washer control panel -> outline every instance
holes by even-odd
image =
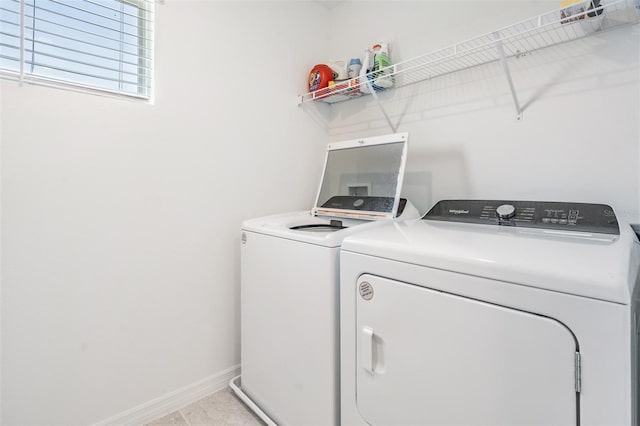
[[[422,219],[427,220],[445,221],[507,226],[513,226],[594,233],[619,235],[619,228],[617,219],[613,210],[610,206],[601,204],[553,202],[527,201],[476,200],[441,200]]]
[[[327,208],[331,208],[345,210],[358,210],[378,212],[389,212],[393,209],[394,199],[393,197],[372,196],[333,196],[320,207]],[[404,197],[399,200],[397,216],[400,216],[403,212],[407,201]]]

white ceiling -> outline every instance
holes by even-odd
[[[334,8],[335,6],[345,0],[312,0],[315,2],[322,5],[323,6],[330,10]]]

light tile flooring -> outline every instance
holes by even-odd
[[[221,425],[258,426],[266,424],[261,420],[243,403],[238,399],[230,388],[226,388],[204,398],[152,422],[147,424],[147,426],[172,426],[176,425],[183,426],[216,426]]]

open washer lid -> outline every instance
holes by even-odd
[[[323,176],[321,180],[315,205],[312,211],[312,215],[343,217],[373,220],[395,217],[398,209],[406,159],[408,132],[387,135],[328,144]]]

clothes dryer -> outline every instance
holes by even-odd
[[[339,251],[343,238],[377,226],[385,222],[420,217],[409,201],[400,198],[408,135],[401,133],[390,135],[329,144],[315,207],[310,211],[289,213],[248,220],[242,226],[241,263],[241,349],[242,375],[230,383],[235,392],[268,424],[293,425],[330,425],[339,423]]]
[[[637,424],[638,302],[640,251],[637,236],[628,225],[619,225],[611,207],[603,205],[553,202],[455,200],[438,202],[423,219],[385,225],[345,238],[341,253],[341,419],[343,425],[443,425],[462,424],[485,425],[590,425]]]

